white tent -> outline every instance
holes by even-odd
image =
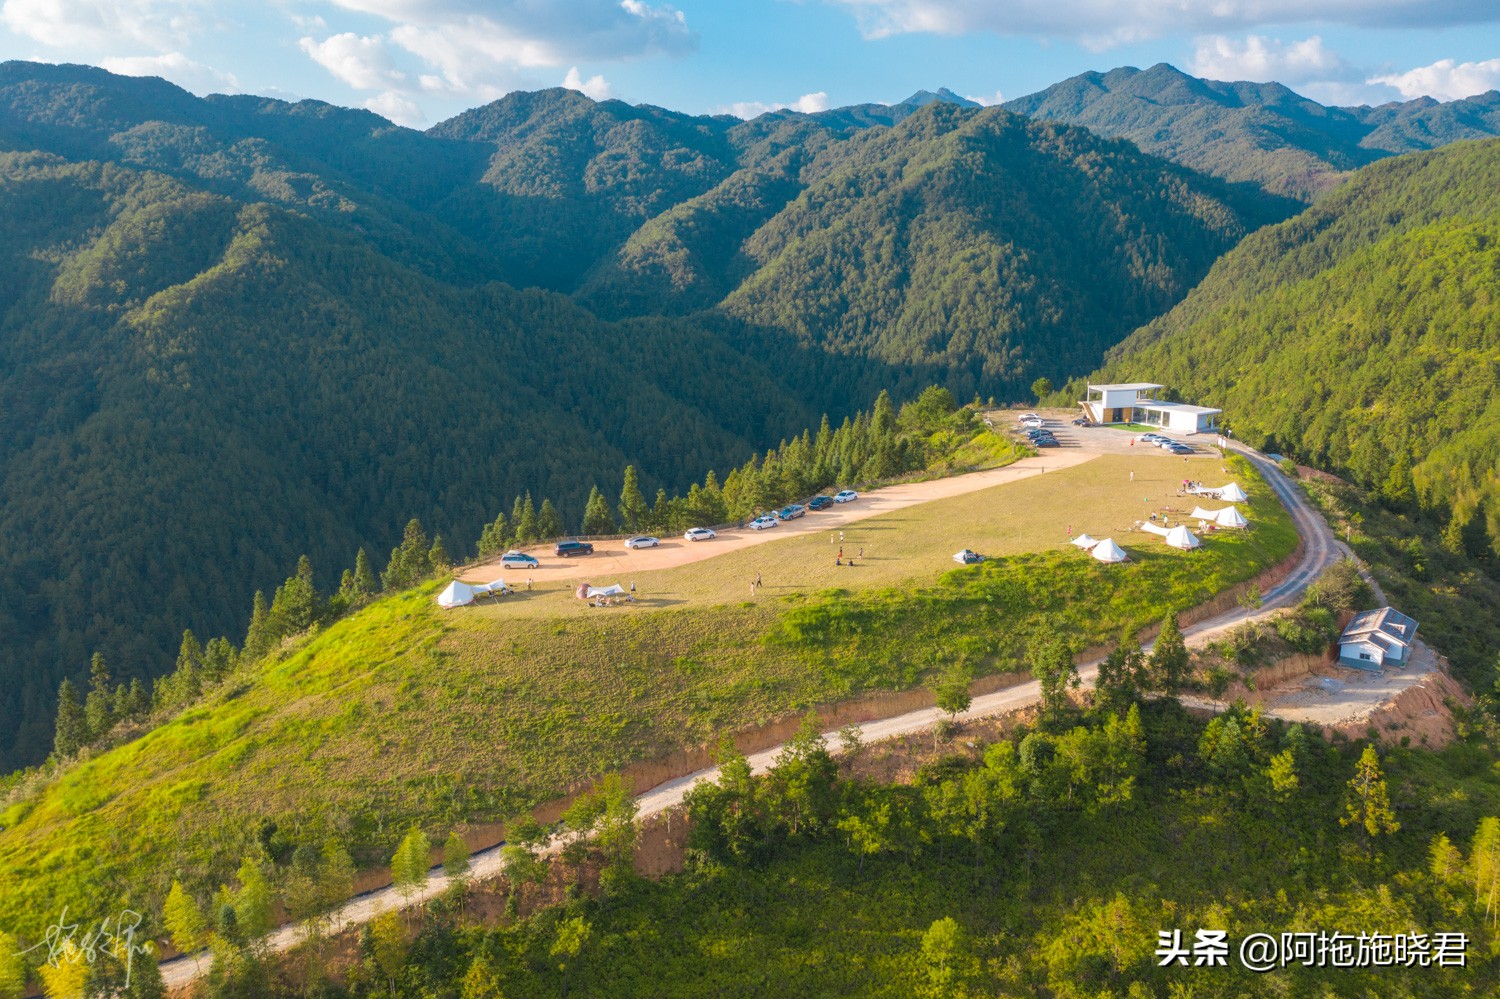
[[[1231,483],[1220,490],[1220,499],[1232,503],[1245,502],[1248,498],[1247,494],[1235,483]]]
[[[1086,551],[1091,549],[1100,542],[1086,533],[1085,533],[1069,542],[1074,546],[1078,547]]]
[[[1184,525],[1177,525],[1166,535],[1166,543],[1170,546],[1184,550],[1192,550],[1201,546],[1201,540],[1196,536]]]
[[[486,584],[474,587],[472,588],[475,595],[485,594],[490,595],[505,592],[508,588],[503,579],[498,579]]]
[[[1127,557],[1126,553],[1110,537],[1099,542],[1092,550],[1093,557],[1101,562],[1116,563],[1125,561]]]
[[[1214,511],[1199,507],[1195,507],[1189,518],[1204,521],[1216,521],[1220,511]]]
[[[441,607],[449,608],[467,605],[473,602],[475,590],[467,584],[455,580],[438,596],[437,601]]]
[[[622,586],[615,584],[603,588],[588,586],[586,596],[589,598],[623,596],[628,592]]]
[[[1216,522],[1219,526],[1229,528],[1243,528],[1248,526],[1248,522],[1238,511],[1236,507],[1230,506],[1219,512],[1216,518]]]
[[[1150,521],[1145,521],[1139,523],[1139,528],[1144,531],[1164,536],[1168,535],[1171,529]]]

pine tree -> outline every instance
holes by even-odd
[[[186,892],[179,881],[174,881],[164,904],[163,923],[171,937],[174,946],[182,953],[189,954],[201,948],[207,941],[207,924],[203,913],[197,902]]]
[[[467,878],[469,871],[469,862],[471,853],[465,839],[455,830],[450,832],[443,849],[443,865],[445,874],[451,879],[458,879]]]
[[[619,502],[619,512],[626,531],[633,532],[643,529],[649,511],[639,485],[638,476],[634,465],[629,465],[624,472],[624,483]]]
[[[484,955],[480,954],[473,959],[462,982],[459,999],[504,999],[497,973]]]
[[[413,827],[400,843],[393,857],[391,866],[393,882],[399,894],[407,898],[419,891],[427,881],[429,856],[431,847],[429,839],[419,828]]]
[[[274,895],[269,881],[259,861],[247,855],[242,861],[237,873],[240,886],[233,896],[233,904],[239,929],[246,939],[252,941],[268,932],[271,926]]]
[[[432,573],[443,574],[452,571],[452,564],[440,534],[434,536],[433,543],[428,553],[428,560]]]
[[[477,550],[480,557],[491,555],[505,550],[507,545],[507,524],[504,514],[500,513],[493,522],[485,526],[482,532],[478,543]]]
[[[79,702],[72,681],[64,677],[58,689],[54,750],[59,758],[70,758],[91,740],[85,713]]]
[[[607,503],[600,489],[595,484],[587,500],[582,527],[582,534],[593,536],[611,534],[617,529]]]
[[[1164,620],[1150,657],[1150,670],[1154,688],[1170,696],[1175,696],[1188,678],[1190,657],[1176,619],[1176,613],[1169,613]]]
[[[129,693],[129,713],[135,717],[143,717],[151,710],[150,698],[146,691],[144,686],[139,678],[132,678]]]
[[[1401,828],[1390,805],[1386,781],[1374,745],[1367,745],[1356,767],[1355,773],[1348,783],[1349,790],[1345,800],[1345,815],[1339,821],[1344,826],[1357,825],[1363,827],[1372,845],[1375,836],[1395,833]]]
[[[85,716],[91,740],[98,739],[110,730],[115,720],[113,709],[113,700],[110,686],[111,678],[105,658],[101,652],[95,652],[91,658],[90,679],[90,689],[85,701]]]
[[[221,636],[210,640],[204,648],[202,656],[202,675],[206,683],[215,684],[220,682],[235,670],[238,664],[238,654],[227,638]]]
[[[254,595],[251,619],[243,645],[244,655],[248,661],[254,662],[264,657],[269,651],[274,640],[269,632],[269,608],[263,591],[257,590]]]
[[[563,536],[566,531],[562,517],[549,499],[544,499],[536,520],[536,529],[540,540],[550,540]]]
[[[517,541],[521,544],[530,544],[535,542],[541,537],[536,512],[529,490],[525,495],[518,514],[513,520],[516,525]]]
[[[382,580],[386,591],[393,591],[409,587],[430,575],[432,570],[430,559],[431,544],[418,518],[412,518],[405,527],[402,542],[393,552]]]
[[[354,570],[353,591],[357,600],[365,599],[377,592],[379,585],[364,548],[362,546],[357,553]]]

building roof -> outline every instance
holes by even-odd
[[[1416,621],[1387,606],[1379,609],[1360,612],[1347,625],[1340,638],[1340,644],[1362,641],[1370,641],[1388,650],[1404,649],[1413,643],[1418,626]]]
[[[1221,409],[1197,406],[1181,403],[1156,400],[1137,401],[1136,407],[1143,409],[1169,410],[1197,415],[1206,415],[1222,413]]]
[[[1116,384],[1088,384],[1088,390],[1114,390],[1118,391],[1139,390],[1151,390],[1163,388],[1163,385],[1154,383],[1120,383]]]

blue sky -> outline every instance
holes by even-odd
[[[1429,95],[1445,100],[1500,88],[1500,2],[1493,0],[991,0],[510,0],[0,0],[0,58],[89,63],[132,75],[160,75],[197,93],[244,92],[365,107],[420,128],[514,90],[566,85],[589,94],[701,113],[726,112],[748,116],[779,105],[811,110],[867,101],[894,102],[919,89],[945,86],[986,103],[1021,96],[1083,71],[1169,62],[1190,73],[1216,79],[1276,80],[1327,104],[1377,103]]]

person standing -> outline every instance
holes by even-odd
[[[758,589],[762,584],[762,575],[758,572],[755,579],[755,585]]]
[[[630,582],[630,593],[633,595],[636,591],[636,585],[634,581]]]

